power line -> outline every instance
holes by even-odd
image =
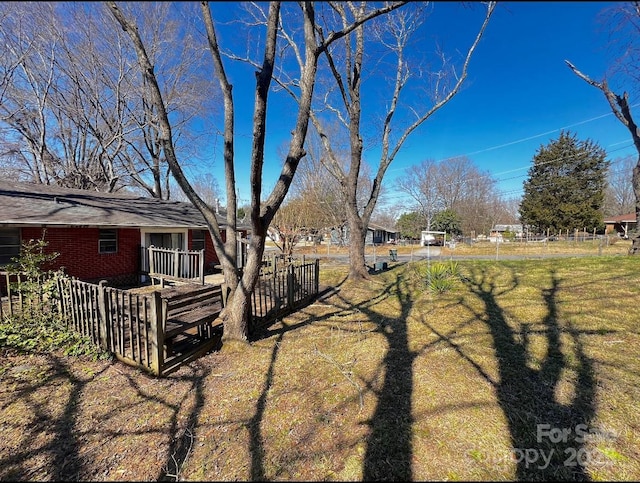
[[[456,181],[455,184],[461,184],[490,177],[493,175],[489,174],[489,175],[476,176]],[[395,199],[412,198],[412,196],[406,193],[399,193],[384,197],[386,201]],[[523,186],[522,188],[507,190],[498,190],[498,194],[503,196],[511,194],[521,193],[523,190]],[[525,177],[529,174],[523,174],[521,175],[514,176],[507,178],[503,178],[493,179],[496,184],[506,181]],[[555,158],[538,164],[538,166],[552,163],[561,159],[568,159],[568,157],[564,157],[560,158]],[[608,154],[622,150],[632,146],[634,144],[632,143],[625,146],[622,146],[612,150],[608,151]],[[530,167],[525,167],[519,168],[502,172],[499,174],[506,174],[523,169],[527,169]],[[620,142],[613,143],[606,147],[618,145],[629,141],[622,141]],[[619,160],[609,162],[613,164],[621,161],[625,158],[620,158]],[[618,172],[610,172],[610,174],[615,174]]]
[[[597,116],[584,120],[568,125],[568,126],[555,129],[539,134],[518,140],[487,148],[483,149],[463,155],[461,156],[469,156],[493,150],[509,146],[523,142],[529,141],[533,139],[571,128],[580,125],[612,115],[613,115],[613,112],[608,112],[608,113]],[[632,108],[640,105],[640,103],[629,106]]]

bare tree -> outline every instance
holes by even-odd
[[[612,216],[626,214],[633,212],[635,208],[635,197],[631,183],[629,181],[632,177],[634,167],[636,162],[633,156],[626,156],[612,161],[607,177],[607,186],[605,194],[605,200],[604,211],[605,216]]]
[[[3,88],[3,101],[0,105],[0,119],[4,125],[4,143],[3,153],[15,160],[23,159],[26,170],[35,181],[41,183],[49,181],[55,170],[55,165],[59,162],[50,145],[48,104],[53,93],[56,80],[54,73],[56,59],[53,47],[61,38],[54,18],[50,24],[45,24],[41,19],[53,17],[52,6],[48,4],[40,4],[36,5],[38,15],[28,16],[29,22],[25,21],[24,4],[3,4],[3,15],[0,27],[5,54],[3,65],[11,74],[5,76],[5,84]]]
[[[412,165],[406,168],[404,175],[399,177],[395,183],[398,190],[403,192],[410,196],[415,203],[415,211],[421,214],[423,219],[423,227],[430,231],[431,227],[431,221],[434,215],[439,211],[445,209],[444,201],[437,189],[438,184],[437,181],[439,173],[438,163],[433,160],[424,160],[420,164]]]
[[[425,228],[431,229],[431,220],[436,213],[449,209],[454,211],[460,218],[463,232],[470,235],[485,233],[498,221],[508,218],[512,221],[512,216],[506,216],[506,210],[495,186],[496,182],[489,173],[481,172],[468,157],[457,157],[436,162],[428,159],[419,164],[410,166],[405,170],[405,174],[396,180],[397,189],[407,194],[415,201],[415,210],[423,215]]]
[[[444,54],[440,55],[441,68],[430,72],[426,81],[431,83],[431,104],[422,108],[416,107],[415,98],[425,98],[411,90],[411,80],[415,81],[420,69],[411,63],[407,50],[427,13],[422,4],[412,3],[411,8],[399,10],[367,28],[359,27],[324,52],[333,79],[321,97],[323,109],[314,109],[311,118],[314,127],[322,139],[325,152],[324,161],[338,178],[346,199],[346,209],[350,235],[349,253],[350,257],[350,279],[368,278],[364,252],[366,231],[379,196],[385,173],[410,135],[438,110],[450,101],[459,91],[467,75],[470,60],[487,26],[495,7],[495,2],[488,2],[484,19],[478,33],[464,57],[458,71]],[[367,46],[373,43],[385,51],[376,57],[384,60],[393,59],[391,84],[370,98],[365,98],[362,88],[367,72],[377,72],[379,66],[368,65]],[[369,128],[376,132],[375,139],[380,149],[380,157],[366,202],[359,206],[357,196],[365,149],[363,134]],[[337,25],[348,25],[365,15],[366,2],[350,3],[330,3],[325,19],[332,15]],[[341,147],[336,145],[326,131],[332,115],[348,134],[348,163],[341,163]],[[374,129],[365,119],[363,125],[363,106],[369,106],[378,101],[382,102],[384,112],[378,128]],[[403,102],[404,94],[414,95],[408,103]],[[423,77],[417,82],[421,86],[426,83]],[[376,76],[378,84],[383,80]],[[324,32],[333,30],[325,27]],[[405,125],[403,119],[410,119]]]
[[[564,60],[568,67],[581,79],[601,91],[617,119],[626,127],[630,134],[638,154],[636,163],[632,170],[631,183],[635,198],[634,210],[636,214],[636,220],[640,221],[640,132],[633,116],[629,102],[629,92],[623,89],[621,94],[610,87],[608,75],[604,75],[601,81],[596,80],[581,71],[569,61]],[[615,61],[611,70],[611,75],[622,72],[636,80],[638,69],[638,44],[640,29],[640,2],[636,1],[619,6],[618,10],[621,26],[629,28],[631,42],[625,50],[625,54]],[[629,255],[640,254],[640,222],[636,226],[632,244],[629,250]],[[627,31],[624,27],[621,31]],[[627,56],[627,52],[633,55]]]
[[[218,182],[211,172],[208,172],[196,175],[191,183],[194,189],[201,197],[207,205],[215,209],[220,209],[222,197]],[[179,201],[189,201],[188,197],[183,193],[178,184],[172,190],[172,198]]]
[[[253,44],[261,50],[262,60],[255,75],[255,93],[250,174],[250,215],[252,234],[247,253],[247,260],[241,276],[236,265],[236,211],[237,207],[234,162],[234,100],[232,86],[227,75],[212,13],[207,1],[201,4],[202,16],[206,30],[208,45],[214,62],[214,75],[222,92],[224,104],[224,162],[227,208],[227,243],[223,243],[220,228],[213,212],[193,188],[185,176],[173,146],[172,126],[160,86],[136,23],[124,14],[115,2],[108,2],[111,13],[131,39],[137,54],[140,69],[149,90],[149,98],[156,110],[162,148],[173,175],[183,191],[205,218],[221,261],[229,294],[222,315],[225,339],[246,339],[250,312],[250,296],[257,283],[268,227],[287,194],[300,160],[305,154],[304,148],[317,73],[319,57],[332,43],[362,26],[365,22],[399,8],[401,3],[390,4],[373,10],[324,37],[317,27],[317,16],[314,3],[285,4],[292,16],[281,15],[281,2],[273,2],[265,7],[258,5],[256,28],[264,28],[264,39]],[[296,81],[297,113],[288,151],[277,182],[269,195],[262,199],[262,181],[266,133],[266,116],[270,89],[276,67],[287,69],[287,64],[278,62],[278,32],[283,32],[291,21],[301,21],[302,26],[295,44],[300,61]]]
[[[513,221],[511,215],[507,221],[505,205],[496,187],[496,180],[487,172],[482,172],[471,164],[464,164],[464,169],[454,169],[447,174],[451,176],[451,184],[459,186],[459,190],[454,190],[456,197],[448,200],[445,204],[456,212],[462,219],[462,232],[476,235],[481,233],[488,234],[490,229],[497,223],[507,223]]]
[[[89,2],[77,3],[46,3],[26,2],[19,4],[4,3],[0,8],[0,44],[4,45],[6,55],[1,59],[3,101],[0,105],[0,120],[5,132],[0,149],[0,163],[20,172],[22,178],[41,183],[51,183],[78,188],[112,191],[127,185],[137,186],[153,197],[169,198],[169,173],[159,144],[152,106],[146,98],[142,78],[135,66],[135,54],[123,32],[116,32],[99,14],[102,5]],[[192,121],[215,95],[201,84],[206,72],[198,71],[205,49],[196,50],[190,41],[157,62],[154,54],[166,43],[189,34],[189,29],[170,21],[171,4],[155,2],[138,5],[137,12],[147,27],[151,52],[158,74],[173,81],[166,84],[164,92],[176,130],[176,144],[183,151],[196,144],[192,138],[177,142],[193,130]]]
[[[317,211],[315,208],[315,200],[310,197],[299,197],[289,201],[285,201],[274,217],[270,226],[270,230],[274,233],[269,235],[275,244],[288,259],[292,257],[295,246],[304,238],[311,235],[315,235],[317,228]]]

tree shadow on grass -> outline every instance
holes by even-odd
[[[120,362],[112,362],[97,372],[82,372],[73,367],[82,364],[82,360],[48,354],[45,365],[39,364],[33,367],[34,374],[24,374],[16,384],[9,403],[17,402],[24,417],[14,423],[16,428],[23,428],[22,440],[26,443],[17,447],[13,454],[0,456],[0,480],[27,480],[46,478],[55,481],[73,481],[105,478],[109,460],[93,460],[87,456],[97,447],[88,445],[85,437],[98,435],[107,443],[125,437],[149,436],[156,439],[165,435],[167,440],[167,458],[158,476],[158,481],[177,481],[191,451],[199,421],[200,413],[205,403],[204,391],[206,381],[211,369],[196,362],[170,377],[178,383],[186,383],[188,387],[180,390],[184,393],[174,403],[172,394],[165,397],[157,393],[156,378],[136,369],[124,370],[116,369],[117,375],[107,372]],[[86,392],[92,392],[91,386],[95,381],[99,386],[101,378],[124,377],[120,389],[123,393],[123,403],[110,409],[105,421],[97,421],[94,427],[84,430],[82,408],[85,403],[91,405],[92,399],[86,400]],[[112,414],[119,421],[117,413],[127,411],[135,415],[138,408],[149,402],[157,404],[171,411],[168,423],[162,427],[144,428],[123,433],[121,428],[111,426],[108,421]],[[42,396],[48,387],[68,387],[62,400],[57,389],[54,400]],[[179,415],[192,400],[192,408],[184,421]],[[33,422],[27,425],[23,418],[30,416]],[[133,390],[136,396],[126,396]],[[111,456],[117,457],[117,452]],[[44,439],[44,443],[37,442]]]
[[[409,481],[413,480],[412,465],[413,454],[412,433],[413,362],[417,354],[409,349],[407,320],[413,304],[409,296],[410,291],[404,286],[404,278],[398,274],[394,283],[387,288],[387,293],[396,295],[400,306],[400,316],[394,319],[383,319],[377,332],[385,336],[387,343],[387,350],[383,361],[384,375],[382,386],[376,393],[378,398],[376,408],[372,417],[368,422],[370,429],[364,463],[363,474],[363,481],[380,480],[392,480]],[[381,316],[370,305],[358,307],[374,321],[380,320]]]
[[[509,325],[505,312],[499,305],[498,298],[518,287],[517,274],[512,273],[510,286],[499,286],[485,269],[472,270],[471,278],[465,278],[464,283],[483,303],[483,311],[475,311],[476,317],[487,325],[491,335],[500,378],[496,386],[497,398],[508,423],[514,459],[517,463],[516,476],[517,480],[560,480],[581,481],[590,480],[584,465],[586,434],[590,429],[590,424],[595,414],[596,381],[592,362],[585,353],[582,341],[583,332],[574,329],[569,320],[564,323],[568,328],[564,329],[559,324],[556,298],[560,283],[555,272],[551,272],[550,287],[541,290],[547,309],[543,322],[544,329],[533,333],[530,324],[523,323],[519,334]],[[574,394],[570,403],[564,404],[558,401],[555,395],[563,370],[570,367],[577,373]],[[533,335],[544,335],[548,349],[537,370],[532,368],[529,351],[530,339]],[[570,365],[567,355],[570,349],[560,340],[563,332],[572,338],[574,355]]]
[[[255,414],[249,422],[251,463],[250,478],[254,481],[265,480],[263,439],[260,428],[266,409],[266,399],[273,382],[275,367],[281,343],[286,333],[310,324],[321,322],[341,313],[352,311],[361,312],[379,326],[373,332],[382,334],[387,342],[387,352],[379,370],[385,375],[380,389],[373,380],[366,382],[368,390],[377,396],[377,406],[371,419],[366,422],[370,429],[364,461],[363,480],[403,480],[408,481],[412,479],[412,423],[413,361],[417,354],[410,351],[408,347],[407,320],[412,304],[401,275],[397,275],[395,281],[387,285],[383,291],[374,298],[355,304],[335,292],[333,300],[340,305],[322,316],[310,315],[301,322],[264,331],[257,338],[276,337],[262,391],[257,401]],[[395,296],[400,304],[400,315],[396,318],[388,318],[375,310],[375,305]]]
[[[200,414],[205,404],[204,387],[212,368],[201,364],[189,375],[180,379],[190,381],[191,387],[185,393],[182,401],[172,407],[173,411],[169,431],[171,440],[167,454],[167,461],[156,481],[178,481],[182,479],[181,473],[191,453],[197,437],[197,429],[200,425]],[[193,409],[189,414],[184,430],[179,429],[178,418],[178,413],[190,395],[194,397]]]
[[[373,415],[366,423],[370,429],[367,439],[363,468],[363,481],[385,481],[389,480],[408,481],[413,480],[412,465],[413,454],[412,437],[413,360],[419,355],[409,349],[407,320],[413,304],[404,277],[400,271],[395,271],[395,280],[388,284],[383,291],[373,298],[355,304],[338,294],[337,299],[343,307],[342,311],[362,312],[368,320],[378,326],[371,332],[383,335],[387,343],[387,349],[377,374],[383,373],[382,385],[377,384],[377,376],[370,381],[365,381],[367,391],[371,392],[376,396],[377,402]],[[377,305],[393,297],[397,298],[400,308],[400,316],[391,318],[374,309]]]
[[[28,382],[19,384],[18,388],[12,395],[12,401],[22,399],[28,408],[23,409],[33,415],[33,422],[23,434],[23,439],[30,442],[16,454],[0,456],[0,468],[3,468],[3,480],[30,480],[34,478],[34,471],[45,471],[52,481],[61,481],[77,479],[84,469],[84,464],[79,455],[79,447],[78,436],[75,430],[77,416],[77,408],[81,402],[82,392],[92,378],[83,379],[75,377],[64,360],[55,355],[46,356],[47,368],[33,366],[40,373],[28,376]],[[48,399],[42,400],[34,395],[49,385],[66,383],[70,384],[69,394],[59,417],[53,417],[47,407]],[[40,433],[53,435],[49,442],[34,448],[33,441],[37,441]],[[43,457],[48,460],[46,467],[33,468],[26,465],[30,460],[41,461]]]
[[[256,404],[256,408],[254,414],[247,424],[250,439],[249,446],[251,458],[250,477],[251,481],[264,481],[267,479],[264,469],[264,443],[262,435],[261,426],[267,407],[267,400],[269,392],[273,384],[274,375],[279,352],[285,334],[329,317],[336,312],[332,312],[320,317],[311,314],[301,322],[295,324],[287,325],[281,322],[277,327],[266,326],[255,332],[251,340],[254,341],[275,337],[275,342],[273,347],[262,390]],[[326,293],[333,293],[333,290],[326,289]],[[342,285],[343,281],[338,285]]]
[[[278,336],[273,348],[269,365],[265,378],[263,389],[256,403],[256,409],[254,415],[247,424],[250,435],[250,448],[251,460],[250,477],[251,481],[265,481],[266,477],[264,473],[264,444],[261,429],[261,425],[266,409],[268,393],[273,383],[274,373],[280,345],[285,333],[283,330]]]

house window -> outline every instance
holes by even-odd
[[[0,229],[0,266],[2,266],[12,262],[12,258],[17,258],[20,254],[21,240],[19,228],[13,228],[9,229]]]
[[[99,229],[99,253],[104,254],[117,252],[117,229]]]
[[[205,249],[205,237],[207,232],[204,230],[194,230],[193,232],[192,245],[192,250],[200,250]]]

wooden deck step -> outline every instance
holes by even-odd
[[[167,320],[165,330],[165,337],[169,338],[193,328],[209,323],[213,324],[218,317],[221,311],[221,305],[217,304],[212,304],[203,306],[190,310],[185,311],[170,317]]]
[[[222,291],[220,286],[206,286],[203,288],[197,288],[189,290],[181,290],[165,289],[161,292],[161,296],[167,303],[168,315],[170,316],[178,312],[188,310],[202,306],[213,304],[222,304]]]

